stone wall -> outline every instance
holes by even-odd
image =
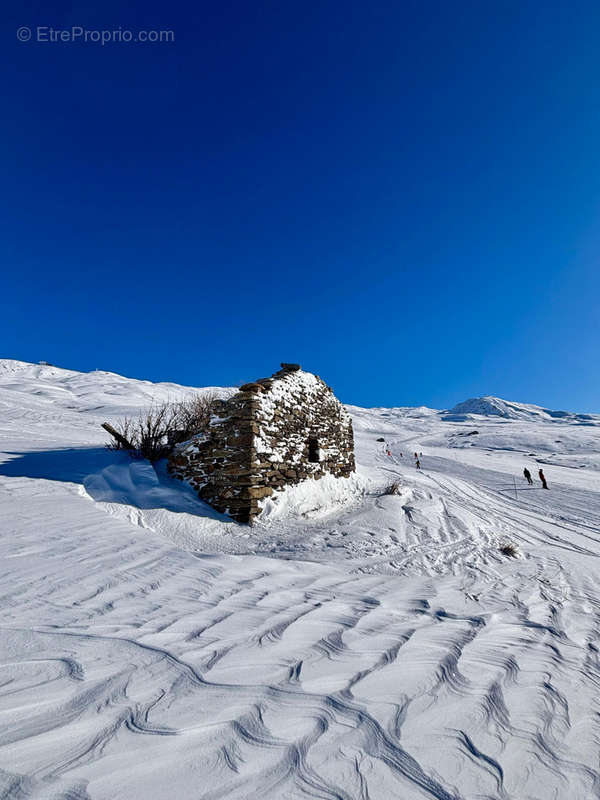
[[[309,478],[319,478],[328,473],[340,477],[348,477],[355,469],[352,420],[329,388],[318,376],[302,371],[298,365],[282,364],[282,369],[271,377],[244,385],[229,401],[216,401],[209,432],[178,447],[169,460],[169,470],[175,476],[190,483],[205,501],[240,522],[250,522],[260,511],[262,499],[271,495],[273,491]]]

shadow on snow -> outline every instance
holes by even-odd
[[[126,453],[110,451],[102,447],[94,447],[5,453],[8,459],[0,463],[0,476],[40,479],[81,484],[91,498],[98,502],[125,504],[141,509],[162,509],[229,522],[230,518],[216,511],[199,499],[191,487],[170,477],[166,470],[166,462],[159,462],[153,466],[149,461],[132,459]]]

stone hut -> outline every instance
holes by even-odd
[[[328,473],[338,477],[348,477],[355,469],[353,433],[351,418],[328,386],[317,376],[301,370],[299,364],[285,364],[271,377],[246,384],[228,400],[215,402],[209,430],[178,446],[169,459],[168,469],[175,477],[188,482],[198,491],[199,496],[218,511],[227,513],[238,522],[251,523],[261,509],[261,501],[275,491],[308,478],[319,478]]]

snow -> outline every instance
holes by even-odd
[[[330,798],[385,800],[390,798],[584,800],[600,796],[599,741],[600,601],[597,575],[600,551],[600,418],[488,398],[446,410],[348,408],[354,420],[358,471],[351,479],[308,481],[270,498],[256,526],[237,525],[208,507],[164,470],[105,449],[101,422],[195,390],[173,384],[153,384],[103,372],[84,373],[0,359],[0,796],[12,798]],[[551,490],[543,491],[536,476],[542,466]],[[514,543],[518,557],[502,555],[500,546]],[[527,465],[536,482],[529,488],[521,475]],[[423,453],[420,473],[415,470],[413,452]],[[384,492],[392,482],[400,483],[397,495]]]
[[[594,424],[594,416],[586,414],[575,414],[564,411],[555,411],[535,405],[511,402],[492,396],[487,396],[480,398],[473,398],[458,404],[443,417],[445,421],[464,421],[473,416],[496,416],[508,419],[568,421],[582,424],[589,423]]]
[[[362,501],[370,486],[370,481],[357,475],[346,478],[336,478],[330,475],[325,475],[319,480],[310,478],[294,486],[290,486],[268,498],[264,499],[262,511],[258,519],[260,523],[265,524],[292,518],[303,519],[321,517],[330,517],[338,514],[344,506],[356,505]]]

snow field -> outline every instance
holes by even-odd
[[[600,608],[597,574],[600,536],[599,427],[545,414],[511,417],[471,415],[457,423],[430,409],[353,409],[359,473],[347,481],[307,482],[270,503],[256,527],[240,526],[215,513],[158,469],[104,450],[99,422],[147,404],[154,387],[105,373],[84,374],[0,360],[0,796],[10,798],[330,798],[384,800],[396,798],[588,799],[600,796],[599,764]],[[505,557],[498,548],[507,541],[517,546],[518,558]],[[551,492],[539,489],[538,464],[544,468]],[[536,482],[530,490],[520,473],[528,465]],[[399,495],[381,493],[393,481],[400,482]],[[423,452],[421,473],[415,470],[413,452]]]

